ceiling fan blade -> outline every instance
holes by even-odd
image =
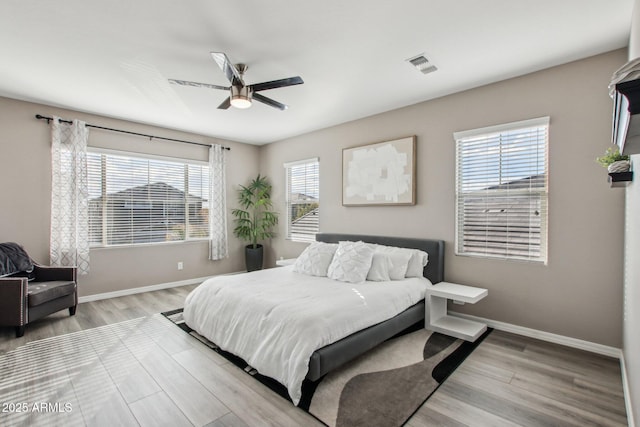
[[[225,87],[217,85],[188,81],[173,79],[168,79],[169,83],[177,84],[185,86],[202,87],[213,89],[228,90],[231,88],[229,87]]]
[[[281,103],[257,93],[253,93],[253,99],[257,101],[261,102],[269,106],[282,110],[285,110],[289,107],[286,105]]]
[[[219,52],[210,52],[210,53],[217,64],[223,72],[232,85],[238,85],[245,86],[244,82],[240,74],[234,65],[229,59],[225,53]]]
[[[230,101],[231,101],[230,97],[228,97],[216,108],[221,109],[228,109],[231,105]]]
[[[250,87],[254,92],[266,90],[294,85],[303,84],[304,82],[301,77],[297,76],[293,77],[255,84],[250,85]]]

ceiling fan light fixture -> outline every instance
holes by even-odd
[[[232,86],[231,91],[230,102],[232,106],[236,108],[243,109],[249,108],[252,104],[251,95],[251,91],[248,86]]]
[[[232,106],[236,108],[243,109],[249,108],[252,104],[251,100],[245,97],[238,96],[233,98],[232,98],[230,102]]]
[[[227,91],[230,94],[218,105],[217,109],[226,110],[233,106],[234,108],[245,109],[251,107],[253,99],[263,104],[283,111],[288,108],[286,105],[261,94],[260,92],[273,89],[303,84],[304,82],[300,76],[286,78],[247,85],[244,81],[243,76],[248,68],[246,64],[232,64],[226,54],[222,52],[210,52],[216,63],[223,72],[231,85],[227,87],[216,85],[183,80],[169,79],[170,83],[186,86],[202,87]]]

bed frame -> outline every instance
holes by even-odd
[[[424,301],[421,301],[391,319],[352,334],[334,343],[317,350],[312,354],[309,364],[309,369],[306,379],[316,381],[329,372],[339,367],[413,325],[424,320],[425,314]],[[433,284],[443,281],[444,271],[444,241],[438,240],[349,234],[319,233],[315,235],[318,242],[337,243],[341,241],[362,241],[370,243],[423,250],[429,254],[428,263],[423,272],[424,277],[428,278]]]

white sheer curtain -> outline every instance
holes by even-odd
[[[209,167],[210,171],[209,194],[209,260],[218,260],[228,257],[227,234],[226,199],[226,174],[225,149],[219,145],[212,145],[209,152]]]
[[[86,274],[89,270],[89,233],[87,167],[86,151],[88,136],[88,131],[84,122],[74,120],[72,124],[61,123],[59,117],[53,117],[51,128],[52,150],[52,181],[51,214],[50,257],[51,265],[64,266],[77,266],[79,274]]]

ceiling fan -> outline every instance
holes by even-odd
[[[248,67],[244,64],[232,64],[226,54],[221,52],[211,52],[212,57],[230,82],[231,86],[228,87],[204,83],[172,79],[168,79],[170,83],[178,84],[186,86],[202,87],[230,91],[230,96],[221,103],[217,108],[220,109],[227,109],[231,106],[242,109],[250,107],[253,99],[267,105],[284,111],[288,106],[256,92],[295,85],[304,83],[301,77],[297,76],[288,78],[265,82],[247,85],[244,82],[243,77]]]

